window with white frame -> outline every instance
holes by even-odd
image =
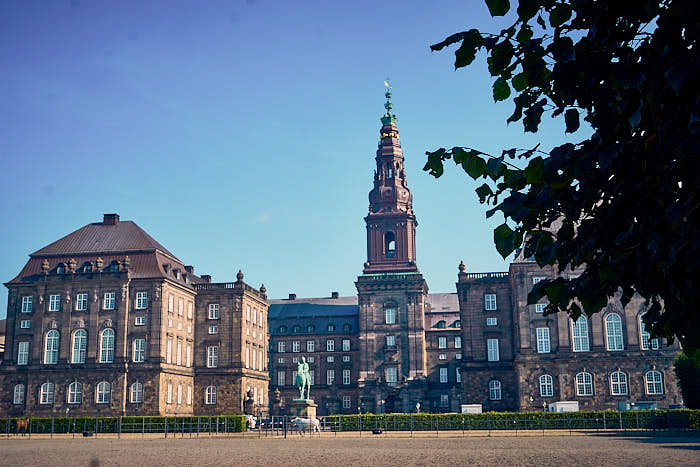
[[[31,321],[29,320],[21,320],[20,323],[20,328],[23,329],[30,329],[31,325]]]
[[[208,305],[208,319],[219,319],[219,304],[217,303],[212,303]]]
[[[576,387],[576,392],[577,396],[593,396],[593,382],[592,375],[587,372],[581,372],[575,375]]]
[[[245,364],[245,368],[249,368],[250,366],[250,347],[246,346]]]
[[[533,277],[533,285],[534,285],[540,282],[546,278],[544,277]]]
[[[192,363],[192,348],[190,344],[189,343],[186,347],[186,367],[191,367]]]
[[[653,370],[645,373],[645,379],[646,393],[649,395],[659,395],[664,393],[663,386],[662,374],[658,371]]]
[[[105,381],[101,381],[103,382],[98,383],[96,391],[96,403],[101,404],[106,404],[110,402],[111,396],[111,384]]]
[[[315,385],[316,384],[315,375],[315,371],[313,370],[309,370],[310,382],[311,385]]]
[[[572,346],[573,352],[585,352],[590,350],[589,341],[587,320],[585,316],[581,316],[575,321],[572,320]]]
[[[77,329],[73,334],[73,343],[72,348],[71,363],[78,364],[85,363],[86,359],[87,337],[87,332],[82,329]]]
[[[246,321],[250,322],[251,320],[251,307],[252,306],[248,305],[246,307]]]
[[[554,395],[553,390],[553,378],[549,375],[542,375],[539,377],[540,393],[540,397],[551,397]]]
[[[501,385],[500,381],[496,380],[493,380],[489,382],[489,399],[492,400],[501,400]]]
[[[396,322],[396,308],[391,307],[385,309],[385,324],[395,324]]]
[[[332,339],[328,339],[327,342],[327,351],[334,351],[334,340]]]
[[[462,347],[462,340],[461,336],[455,336],[454,339],[454,344],[455,348],[459,348],[458,349]]]
[[[487,317],[486,320],[486,325],[489,326],[496,326],[497,324],[497,318],[495,317]]]
[[[281,364],[283,364],[285,360],[284,361],[284,357],[279,357],[278,359],[278,363]]]
[[[58,294],[51,294],[49,298],[49,311],[60,311],[61,300],[61,296]]]
[[[332,369],[328,369],[326,375],[326,384],[329,385],[333,385],[334,383],[334,370]]]
[[[351,370],[347,369],[344,369],[342,373],[342,384],[347,385],[351,384]]]
[[[439,370],[439,379],[440,383],[447,383],[448,381],[448,368],[446,367],[440,367]]]
[[[49,405],[54,403],[54,384],[50,382],[46,382],[41,385],[40,390],[40,404],[45,405]]]
[[[343,358],[343,362],[350,362],[351,360],[351,359],[350,355],[344,355]]]
[[[612,351],[620,351],[624,349],[623,343],[622,322],[620,315],[612,313],[606,316],[605,320],[606,336],[607,350]]]
[[[103,309],[106,310],[111,310],[115,309],[116,301],[116,293],[114,292],[105,292],[103,298]]]
[[[307,340],[309,341],[306,341],[306,351],[309,352],[314,352],[315,350],[315,341],[311,340]]]
[[[172,399],[173,389],[172,383],[168,383],[167,385],[166,398],[166,402],[167,404],[171,404],[172,403]]]
[[[148,292],[146,291],[138,291],[136,294],[136,307],[134,308],[141,310],[146,309],[148,304]]]
[[[13,395],[13,404],[17,405],[24,404],[25,398],[25,385],[23,384],[18,384],[14,386]]]
[[[343,409],[347,409],[351,408],[351,396],[343,396],[342,401],[342,405]]]
[[[187,392],[186,401],[187,405],[192,405],[192,386],[188,385],[187,388]]]
[[[133,362],[140,363],[145,361],[145,338],[133,339]]]
[[[173,294],[168,294],[168,307],[167,309],[168,313],[173,313],[174,311],[174,298]]]
[[[546,306],[546,304],[544,303],[539,303],[535,304],[535,312],[538,313],[544,313]]]
[[[45,345],[44,362],[46,364],[57,364],[59,349],[59,332],[56,330],[50,330],[46,335]]]
[[[327,326],[327,332],[335,332],[335,325],[331,323],[330,322]]]
[[[456,374],[455,372],[456,380],[454,380],[458,383],[461,383],[461,373],[459,368],[456,368]]]
[[[628,395],[628,386],[627,377],[626,373],[620,371],[616,371],[611,373],[610,377],[611,395]]]
[[[327,362],[331,363],[334,362],[334,356],[330,355],[328,356],[327,357]]]
[[[179,338],[177,341],[177,345],[176,350],[177,348],[176,355],[176,365],[181,366],[182,364],[182,342]]]
[[[284,386],[285,384],[285,371],[278,371],[277,374],[277,385],[280,386]]]
[[[110,328],[108,328],[103,330],[101,334],[100,345],[100,363],[112,363],[114,356],[114,339],[115,335],[113,330]]]
[[[393,367],[387,367],[385,370],[386,383],[390,386],[394,386],[397,384],[398,380],[398,369],[399,368],[391,366]]]
[[[350,351],[350,340],[348,339],[343,339],[342,342],[342,351]]]
[[[142,383],[138,382],[133,382],[130,388],[130,403],[143,403],[143,387]]]
[[[217,388],[214,386],[208,386],[206,389],[205,394],[206,392],[205,403],[208,405],[216,405],[217,403]]]
[[[300,352],[300,341],[292,341],[292,352]]]
[[[182,298],[178,298],[178,316],[183,316],[184,314],[184,299]]]
[[[441,349],[447,348],[447,339],[445,336],[441,336],[439,337],[438,338],[438,348]]]
[[[168,338],[166,341],[166,363],[171,365],[172,361],[172,343],[173,343],[172,339]]]
[[[25,313],[32,312],[33,310],[33,297],[31,296],[24,296],[23,295],[22,300],[21,312]]]
[[[207,349],[207,367],[210,368],[214,368],[218,366],[218,346],[208,346]]]
[[[180,384],[178,384],[177,389],[177,405],[181,405],[182,403],[182,385]]]
[[[76,296],[76,311],[85,311],[87,310],[88,300],[88,294],[86,293],[78,293]]]
[[[71,382],[68,388],[67,401],[68,404],[82,404],[82,397],[83,387],[82,383],[78,382]]]
[[[188,305],[187,316],[188,319],[193,319],[193,303],[192,301],[188,301]]]
[[[210,325],[208,330],[208,334],[218,334],[218,325]]]
[[[278,353],[284,353],[285,351],[285,342],[283,341],[278,341]]]
[[[447,358],[447,354],[445,353],[440,353],[439,356],[439,360],[446,360]]]
[[[537,353],[550,353],[550,341],[549,328],[545,327],[536,329],[537,345]]]
[[[641,350],[647,350],[651,349],[654,350],[658,350],[660,346],[660,343],[658,338],[651,339],[650,333],[646,331],[644,322],[643,317],[643,313],[639,318],[640,334],[641,338],[640,340]]]
[[[17,365],[27,365],[28,363],[29,351],[29,347],[30,343],[26,341],[23,341],[18,343]]]
[[[499,343],[498,339],[487,339],[487,361],[499,361]]]
[[[135,319],[135,325],[138,326],[144,326],[146,323],[146,317],[144,316],[136,316]]]
[[[388,335],[385,337],[386,341],[386,347],[390,349],[396,348],[396,344],[395,337],[394,335]]]
[[[496,294],[486,294],[484,295],[485,305],[485,310],[488,311],[493,311],[497,310],[497,303]]]

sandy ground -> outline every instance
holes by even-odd
[[[52,466],[85,465],[96,466],[127,465],[136,466],[165,465],[262,465],[266,466],[287,465],[315,466],[320,465],[487,465],[491,467],[502,465],[655,465],[700,465],[700,437],[696,436],[630,436],[624,437],[607,434],[581,436],[469,437],[403,438],[375,436],[303,438],[291,436],[286,439],[260,439],[248,437],[219,438],[149,439],[131,438],[21,439],[17,438],[0,440],[0,464],[8,466]]]

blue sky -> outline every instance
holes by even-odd
[[[351,295],[366,256],[364,224],[383,107],[384,79],[390,76],[408,180],[419,225],[417,233],[418,264],[432,292],[454,292],[458,261],[464,260],[469,271],[508,270],[492,244],[492,231],[500,219],[487,220],[473,190],[478,185],[452,165],[439,181],[422,171],[426,151],[463,144],[496,154],[509,146],[550,148],[565,141],[562,122],[547,119],[539,135],[524,135],[521,124],[505,124],[513,103],[494,104],[483,55],[470,69],[453,70],[453,50],[431,53],[428,46],[452,33],[473,27],[497,32],[504,23],[492,21],[482,1],[201,1],[64,1],[0,2],[0,208],[4,225],[0,231],[0,278],[4,283],[17,275],[30,253],[111,211],[137,223],[200,274],[211,274],[215,282],[232,281],[239,268],[253,287],[265,283],[270,298],[286,297],[291,291],[301,296]],[[0,297],[0,318],[6,314],[7,292]]]

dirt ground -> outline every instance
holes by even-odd
[[[228,438],[124,439],[105,438],[23,439],[0,439],[0,464],[8,466],[67,466],[71,465],[96,466],[128,465],[140,467],[155,465],[195,465],[199,466],[252,465],[276,466],[281,465],[373,465],[487,465],[491,467],[501,465],[636,465],[700,465],[700,436],[651,437],[647,436],[629,437],[601,434],[597,435],[571,436],[480,437],[400,438],[379,436],[302,438],[293,435],[286,439]]]

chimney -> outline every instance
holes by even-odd
[[[211,275],[203,275],[199,277],[203,282],[207,283],[211,283]]]
[[[295,300],[296,298],[296,294],[294,293],[290,293],[289,296],[289,300]]]
[[[194,274],[194,267],[190,265],[186,265],[185,268],[186,272],[190,274]]]
[[[339,297],[339,292],[335,291],[331,293],[331,298],[334,299],[338,299]]]
[[[116,225],[119,221],[119,215],[115,213],[111,213],[113,214],[104,214],[103,221],[103,225]]]

